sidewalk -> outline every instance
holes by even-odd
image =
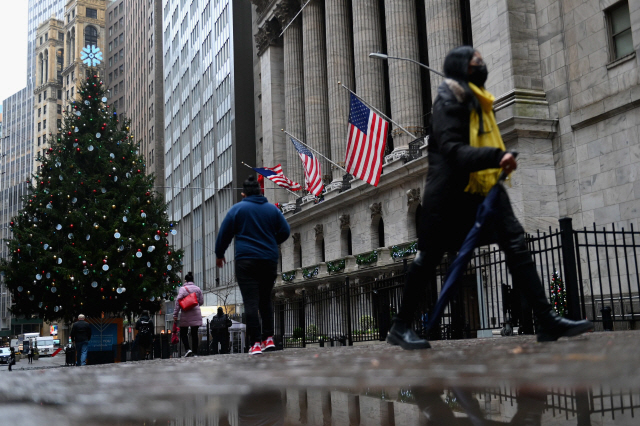
[[[37,360],[34,360],[31,365],[28,363],[28,359],[25,357],[16,362],[16,364],[12,366],[12,371],[24,370],[39,369],[56,368],[61,367],[65,365],[65,353],[61,351],[60,353],[53,357],[47,356],[46,357],[42,356]],[[7,364],[0,364],[0,374],[9,370]]]
[[[308,390],[337,389],[368,389],[426,387],[437,389],[456,387],[492,388],[502,386],[506,383],[529,389],[564,388],[584,388],[596,385],[638,391],[640,380],[640,331],[590,333],[576,338],[541,344],[536,343],[534,336],[442,341],[432,342],[432,350],[407,351],[381,343],[348,347],[293,349],[256,356],[237,354],[124,363],[73,368],[49,368],[56,366],[57,359],[32,365],[42,368],[0,372],[0,417],[14,410],[12,403],[43,404],[40,408],[55,417],[54,412],[65,411],[65,421],[84,419],[88,415],[96,420],[136,417],[143,415],[163,416],[173,412],[196,398],[241,395],[266,389],[303,388]],[[27,363],[22,359],[16,366],[22,367]]]

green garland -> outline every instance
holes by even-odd
[[[345,259],[338,259],[338,260],[327,262],[327,268],[329,273],[342,271],[345,269],[346,263]]]
[[[369,265],[378,261],[378,254],[377,250],[374,250],[374,251],[357,255],[356,256],[356,263],[359,265]]]
[[[312,267],[306,268],[302,270],[302,274],[305,279],[309,279],[317,276],[319,271],[319,266],[317,265]]]
[[[284,272],[282,274],[282,280],[286,282],[290,282],[294,280],[296,276],[296,270],[292,270],[294,271]]]
[[[417,241],[415,241],[410,243],[398,245],[391,246],[391,255],[393,259],[397,259],[401,258],[417,253],[418,249],[417,248]]]

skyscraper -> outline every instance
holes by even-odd
[[[214,248],[216,232],[228,209],[240,199],[240,188],[248,173],[242,162],[255,163],[251,19],[251,6],[249,2],[226,0],[163,0],[164,124],[164,141],[166,199],[170,218],[180,222],[178,234],[172,243],[185,250],[183,272],[193,271],[196,283],[208,289],[233,283],[234,277],[232,260],[220,271],[216,270]],[[210,300],[210,304],[218,304],[218,300]]]

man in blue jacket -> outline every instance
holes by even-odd
[[[224,253],[235,236],[235,272],[244,303],[249,341],[254,342],[249,352],[251,354],[260,354],[264,351],[275,348],[273,337],[274,332],[273,309],[271,302],[271,294],[277,274],[277,264],[279,256],[279,245],[290,236],[290,228],[279,209],[268,202],[267,198],[261,195],[260,187],[254,176],[250,176],[243,184],[243,200],[230,209],[222,223],[218,233],[215,249],[217,267],[221,268],[225,262]],[[259,325],[262,318],[262,327]]]

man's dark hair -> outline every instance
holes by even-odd
[[[468,82],[469,75],[468,74],[468,70],[469,64],[475,52],[474,47],[464,45],[455,48],[450,51],[445,58],[443,66],[443,71],[446,77],[459,81]]]
[[[259,184],[253,175],[251,175],[244,181],[243,186],[243,193],[247,196],[257,195],[261,195],[261,190]]]
[[[193,272],[188,272],[185,276],[185,282],[194,282]]]

